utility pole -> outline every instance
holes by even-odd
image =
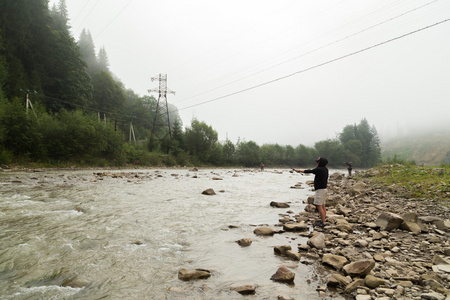
[[[159,76],[151,78],[151,81],[158,80],[159,82],[159,88],[153,89],[148,90],[148,92],[157,92],[159,95],[154,117],[153,123],[153,127],[151,133],[151,137],[152,137],[159,141],[163,140],[168,134],[171,138],[171,129],[169,115],[167,100],[167,93],[174,94],[176,93],[167,89],[167,74],[159,74]]]

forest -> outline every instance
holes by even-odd
[[[165,126],[153,127],[161,116],[156,113],[158,101],[154,96],[140,96],[123,84],[110,70],[106,48],[102,47],[96,53],[94,41],[88,29],[83,30],[77,41],[72,35],[65,0],[50,8],[47,0],[2,0],[0,4],[0,165],[23,165],[44,167],[85,166],[125,166],[129,165],[152,166],[235,166],[258,167],[262,161],[268,167],[312,166],[318,156],[327,157],[332,167],[343,167],[345,161],[352,161],[354,166],[364,168],[374,166],[381,161],[380,141],[376,129],[363,117],[359,124],[346,125],[335,138],[316,142],[313,147],[304,146],[300,140],[297,146],[270,144],[259,145],[251,140],[234,143],[229,140],[219,142],[217,133],[209,124],[193,118],[188,126],[184,126],[174,105],[168,104],[168,121]]]

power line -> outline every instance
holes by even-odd
[[[97,0],[93,7],[91,9],[85,17],[81,22],[79,26],[77,27],[76,31],[80,28],[86,19],[87,19],[94,9],[99,2],[101,0]]]
[[[116,19],[117,19],[118,16],[130,5],[133,0],[130,0],[119,12],[103,29],[93,38],[97,38],[103,31],[107,29],[112,22]]]
[[[182,100],[175,102],[179,103],[205,94],[210,92],[232,84],[243,80],[259,74],[272,69],[310,54],[350,38],[381,25],[394,20],[422,8],[427,6],[440,0],[434,0],[396,16],[383,21],[376,24],[368,27],[353,34],[349,35],[317,48],[285,61],[279,63],[258,71],[225,84],[219,86],[201,93]]]
[[[450,19],[446,19],[444,20],[421,28],[407,33],[385,41],[376,44],[362,49],[339,57],[325,62],[302,70],[280,77],[269,81],[240,90],[223,96],[208,100],[203,102],[179,109],[179,111],[198,106],[212,102],[248,91],[254,89],[276,82],[314,69],[321,67],[352,56],[369,50],[386,44],[400,39],[444,23],[450,21]]]

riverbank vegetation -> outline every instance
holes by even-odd
[[[443,165],[440,167],[420,166],[413,164],[385,164],[375,168],[372,178],[373,182],[387,188],[399,197],[411,200],[419,200],[434,201],[450,206],[450,165]]]
[[[381,162],[380,143],[376,129],[363,118],[359,124],[346,125],[336,138],[316,142],[313,147],[304,145],[300,140],[297,146],[270,144],[259,145],[251,140],[242,140],[234,143],[229,140],[219,141],[217,132],[209,125],[193,118],[189,126],[184,126],[175,106],[168,104],[168,123],[157,130],[171,133],[162,138],[156,139],[154,124],[159,122],[160,115],[156,111],[159,102],[152,96],[140,96],[130,89],[126,89],[120,80],[110,71],[106,49],[102,46],[97,53],[89,30],[83,30],[77,42],[71,35],[65,0],[61,0],[50,9],[46,0],[27,1],[5,0],[0,3],[0,85],[0,165],[51,166],[125,166],[129,165],[150,166],[189,166],[193,165],[258,167],[262,161],[267,167],[314,166],[314,160],[320,155],[328,158],[331,167],[343,167],[345,161],[352,161],[355,167],[366,168]]]

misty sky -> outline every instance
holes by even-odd
[[[443,0],[416,1],[412,0],[346,0],[312,1],[290,0],[226,0],[67,0],[72,35],[77,41],[83,28],[91,32],[97,51],[103,45],[108,54],[111,71],[128,87],[140,95],[149,95],[147,91],[159,85],[150,78],[167,73],[169,89],[175,91],[177,95],[168,95],[168,102],[177,106],[184,125],[189,126],[193,117],[213,127],[219,134],[219,140],[254,141],[258,144],[273,143],[296,146],[300,144],[313,146],[315,142],[334,137],[348,124],[358,124],[363,117],[377,129],[382,141],[393,136],[415,133],[424,128],[450,129],[450,2]]]

